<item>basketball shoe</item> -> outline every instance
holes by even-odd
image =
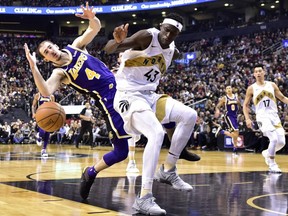
[[[42,149],[41,152],[41,157],[48,157],[48,152],[47,154],[46,149]]]
[[[42,139],[39,134],[39,131],[36,135],[36,143],[38,146],[42,146]]]
[[[198,161],[202,158],[196,154],[191,152],[186,149],[188,148],[184,148],[181,153],[179,157],[179,159],[183,159],[189,161]]]
[[[90,167],[86,167],[83,171],[81,178],[80,189],[80,195],[84,201],[85,200],[88,198],[91,187],[94,182],[96,175],[95,177],[91,177],[88,175],[88,171]]]
[[[281,169],[278,167],[277,163],[273,161],[274,162],[271,162],[269,157],[268,155],[268,151],[267,149],[262,151],[262,155],[265,159],[265,163],[269,166],[269,172],[274,173],[282,173]]]
[[[138,212],[139,213],[147,215],[166,215],[166,211],[165,210],[160,208],[156,202],[154,201],[155,199],[152,194],[153,193],[149,193],[144,196],[145,197],[140,198],[139,195],[137,196],[133,205],[132,208]]]
[[[164,170],[164,165],[162,164],[159,169],[156,173],[154,179],[155,180],[159,182],[164,183],[171,185],[172,185],[173,188],[177,190],[187,191],[191,191],[193,188],[192,186],[182,180],[176,172],[177,170],[176,166],[170,170],[166,172]]]
[[[265,163],[269,166],[269,161],[268,150],[267,149],[262,151],[262,155],[264,158],[265,159]]]
[[[126,170],[127,173],[139,173],[139,170],[136,166],[135,160],[130,160],[128,163]]]
[[[273,162],[275,163],[270,163],[269,166],[269,172],[272,173],[282,173],[281,169],[278,167],[277,163]]]

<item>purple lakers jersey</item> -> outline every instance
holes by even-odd
[[[116,93],[116,83],[114,75],[107,67],[103,62],[87,53],[69,46],[62,50],[70,55],[71,61],[66,65],[61,67],[66,75],[69,81],[69,85],[76,90],[84,94],[88,94],[92,96],[95,100],[95,104],[105,115],[106,120],[110,123],[111,128],[116,134],[118,138],[123,138],[128,137],[123,128],[123,121],[120,115],[115,111],[113,106],[115,93]]]
[[[226,114],[227,116],[236,117],[237,119],[238,105],[238,101],[237,96],[233,94],[233,98],[228,97],[226,94],[225,98],[226,96],[225,108],[226,106]]]

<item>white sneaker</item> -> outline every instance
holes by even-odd
[[[273,163],[269,165],[269,172],[274,173],[282,173],[282,172],[278,166],[277,163]]]
[[[184,191],[190,191],[194,188],[191,185],[185,182],[181,179],[177,173],[177,169],[175,165],[174,168],[166,172],[164,172],[164,168],[163,164],[162,164],[159,169],[156,173],[154,177],[154,180],[171,185],[174,189]]]
[[[159,206],[155,201],[155,199],[152,194],[153,193],[149,193],[140,199],[139,195],[137,196],[133,205],[132,208],[138,212],[139,213],[147,215],[166,215],[166,211]]]
[[[126,172],[129,173],[139,173],[139,170],[136,166],[136,165],[135,161],[129,161],[128,166],[127,164]]]
[[[42,146],[42,139],[39,134],[39,131],[36,135],[36,143],[38,146]]]
[[[41,152],[41,157],[48,157],[48,152],[47,154],[46,149],[42,149]]]
[[[265,163],[269,166],[269,161],[268,150],[267,149],[262,151],[262,155],[264,158],[265,159]]]

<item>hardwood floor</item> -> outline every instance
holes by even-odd
[[[108,147],[97,147],[92,150],[87,146],[82,146],[79,150],[70,145],[56,145],[52,144],[48,146],[49,157],[41,160],[40,153],[41,148],[36,145],[7,145],[1,144],[0,149],[0,208],[1,216],[35,215],[40,216],[53,215],[57,216],[76,215],[131,215],[136,214],[131,207],[137,194],[140,190],[141,184],[141,175],[126,175],[127,160],[113,166],[99,173],[91,189],[90,195],[87,201],[83,202],[79,194],[79,183],[82,170],[85,166],[93,164],[112,148]],[[197,162],[188,162],[180,159],[177,166],[181,178],[193,186],[195,190],[188,192],[176,191],[166,184],[155,182],[153,192],[158,204],[167,211],[167,215],[192,215],[230,215],[235,216],[266,215],[287,215],[287,192],[288,178],[287,155],[277,155],[276,160],[283,172],[282,174],[268,174],[268,168],[261,154],[241,152],[236,156],[228,151],[202,151],[198,150],[194,152],[201,156],[201,160]],[[136,152],[137,167],[142,170],[142,155],[143,149],[139,148]],[[159,164],[164,160],[168,149],[162,149]]]

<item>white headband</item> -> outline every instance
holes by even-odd
[[[183,27],[183,25],[177,21],[173,19],[169,18],[165,18],[163,22],[163,24],[170,24],[174,26],[181,32],[181,31]]]

